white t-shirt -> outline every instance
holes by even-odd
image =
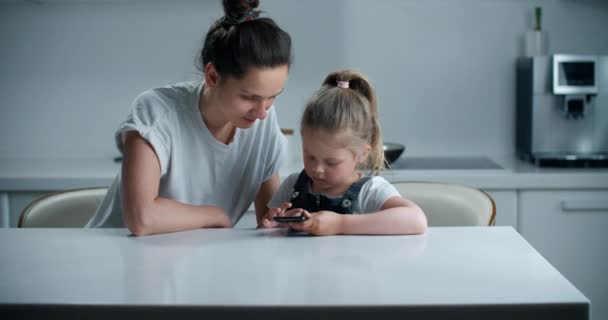
[[[159,197],[173,199],[183,203],[194,205],[210,205],[220,207],[228,213],[234,225],[253,202],[262,183],[278,172],[285,139],[280,130],[274,108],[270,107],[266,120],[256,121],[250,129],[237,129],[232,142],[228,146],[215,139],[204,123],[198,107],[202,82],[186,82],[145,91],[136,98],[128,118],[120,126],[115,136],[118,149],[122,152],[126,131],[136,131],[151,144],[160,162],[160,170]],[[119,173],[95,215],[88,223],[87,227],[124,227],[121,205],[121,177]]]
[[[356,204],[353,209],[353,214],[362,214],[380,211],[386,201],[393,196],[400,196],[400,194],[392,184],[382,177],[378,176],[373,176],[362,186],[357,199]],[[299,172],[292,174],[284,180],[278,190],[273,196],[268,205],[271,208],[278,207],[285,202],[289,202],[300,173]]]

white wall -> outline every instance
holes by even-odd
[[[305,99],[316,89],[328,71],[343,68],[356,68],[368,74],[377,87],[385,139],[406,144],[410,155],[463,155],[504,154],[513,152],[514,120],[514,65],[516,57],[522,53],[523,33],[532,27],[534,5],[543,5],[544,27],[550,34],[550,52],[608,54],[608,2],[601,0],[551,0],[535,1],[513,0],[306,0],[261,0],[261,7],[293,36],[296,60],[285,92],[276,102],[282,126],[296,128]],[[193,66],[203,37],[212,21],[221,15],[220,1],[68,0],[30,1],[0,0],[0,157],[112,157],[118,155],[113,143],[113,133],[136,94],[148,88],[201,77]]]

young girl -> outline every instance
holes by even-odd
[[[137,96],[129,114],[116,133],[117,146],[124,156],[121,173],[110,188],[106,197],[89,223],[88,227],[127,227],[136,236],[210,227],[232,227],[254,201],[259,224],[268,210],[267,203],[279,185],[278,171],[284,143],[273,106],[274,99],[283,91],[291,62],[291,37],[271,19],[259,13],[257,0],[223,0],[225,15],[213,24],[206,35],[201,54],[200,64],[205,76],[203,81],[186,82],[149,90]]]
[[[272,220],[275,216],[286,216],[303,215],[308,220],[300,222],[289,222],[288,226],[293,229],[317,235],[352,234],[423,234],[427,227],[426,217],[420,208],[414,203],[401,197],[396,189],[381,176],[365,176],[363,172],[379,173],[385,164],[375,93],[368,79],[361,73],[350,71],[339,71],[328,75],[319,91],[309,101],[303,115],[301,123],[304,163],[304,171],[290,175],[281,185],[269,204],[270,210],[264,222],[264,227],[274,227],[280,225]]]

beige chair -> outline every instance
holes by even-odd
[[[47,195],[32,202],[21,213],[18,224],[19,228],[83,228],[94,214],[97,208],[104,198],[108,188],[100,187],[95,188],[84,188],[64,191]]]
[[[426,215],[429,226],[487,226],[494,225],[496,208],[493,199],[486,193],[478,189],[466,186],[455,184],[428,182],[398,182],[393,184],[403,197],[412,201],[419,205]]]

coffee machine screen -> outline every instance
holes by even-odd
[[[597,56],[583,55],[573,55],[557,54],[553,56],[553,94],[597,94],[596,68],[597,62]]]
[[[591,62],[563,62],[560,66],[559,73],[558,84],[564,86],[594,86],[594,64]]]

